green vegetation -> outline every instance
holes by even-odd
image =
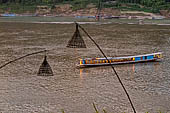
[[[23,6],[19,4],[15,4],[13,3],[9,4],[10,3],[1,5],[0,6],[0,13],[3,13],[7,11],[11,13],[21,13],[29,11],[31,13],[35,12],[36,8],[36,5],[27,5]]]
[[[159,10],[170,10],[170,0],[5,0],[0,0],[0,13],[7,11],[14,13],[20,13],[28,11],[31,12],[35,12],[36,6],[41,5],[46,5],[52,8],[53,8],[58,4],[70,4],[73,6],[73,10],[76,10],[84,8],[89,4],[93,4],[97,6],[96,7],[99,5],[99,1],[102,3],[101,7],[104,8],[117,8],[122,10],[139,11],[151,12],[155,13],[159,13]]]

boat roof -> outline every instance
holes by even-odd
[[[136,57],[149,56],[153,55],[162,54],[162,52],[158,52],[156,53],[146,54],[140,55],[132,56],[118,57],[106,57],[109,59],[118,59],[131,58]],[[102,60],[107,58],[86,58],[84,59],[79,59],[82,60]]]

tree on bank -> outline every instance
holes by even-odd
[[[0,0],[0,9],[4,8],[2,9],[4,10],[9,9],[13,10],[14,13],[16,10],[20,10],[20,13],[22,8],[22,10],[24,9],[25,11],[29,9],[30,10],[35,10],[37,5],[47,5],[52,8],[55,8],[55,5],[58,4],[66,4],[64,3],[70,4],[72,5],[74,10],[85,8],[88,4],[93,3],[97,8],[99,1],[103,4],[107,4],[101,6],[106,8],[108,7],[113,8],[117,8],[121,10],[120,8],[125,8],[127,10],[135,10],[142,11],[153,12],[158,13],[160,9],[170,10],[170,0]],[[126,6],[125,4],[130,4],[126,7],[123,6]],[[142,9],[141,7],[142,5]],[[122,7],[121,6],[122,4]]]
[[[99,0],[0,0],[0,3],[24,3],[22,2],[28,3],[26,2],[31,3],[47,3],[45,2],[50,3],[55,3],[70,2],[89,2],[87,3],[94,2],[98,2]],[[102,2],[112,1],[116,1],[122,3],[131,3],[142,4],[148,6],[150,6],[155,3],[158,4],[167,3],[165,2],[170,2],[170,0],[100,0]]]

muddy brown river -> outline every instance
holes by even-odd
[[[85,58],[102,57],[102,55],[95,46],[81,30],[81,33],[86,43],[87,47],[86,49],[78,49],[66,48],[67,43],[70,39],[75,29],[75,25],[66,23],[49,23],[13,22],[4,22],[0,21],[0,64],[2,65],[9,61],[27,54],[47,49],[47,59],[53,71],[54,75],[49,77],[37,76],[38,70],[43,60],[45,53],[30,56],[8,65],[0,70],[0,112],[5,113],[62,113],[62,109],[67,113],[95,113],[93,105],[94,102],[100,113],[103,113],[103,108],[109,113],[129,113],[133,112],[129,102],[118,80],[112,70],[110,66],[78,69],[76,68],[79,58]],[[100,46],[108,57],[117,56],[122,56],[137,55],[158,52],[163,52],[163,56],[162,60],[158,62],[138,63],[134,64],[116,65],[114,66],[126,88],[138,113],[143,113],[147,112],[152,113],[157,113],[160,111],[163,113],[170,113],[170,34],[170,25],[137,25],[139,24],[98,23],[90,22],[92,23],[81,24]]]

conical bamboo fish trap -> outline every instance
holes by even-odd
[[[78,27],[78,24],[76,24],[76,32],[75,30],[73,37],[72,35],[71,41],[70,39],[67,45],[68,48],[86,48],[86,45],[81,35],[80,34]]]
[[[47,61],[47,55],[46,57],[45,55],[44,60],[40,67],[37,75],[40,76],[53,76],[53,73],[51,68],[48,62]]]

